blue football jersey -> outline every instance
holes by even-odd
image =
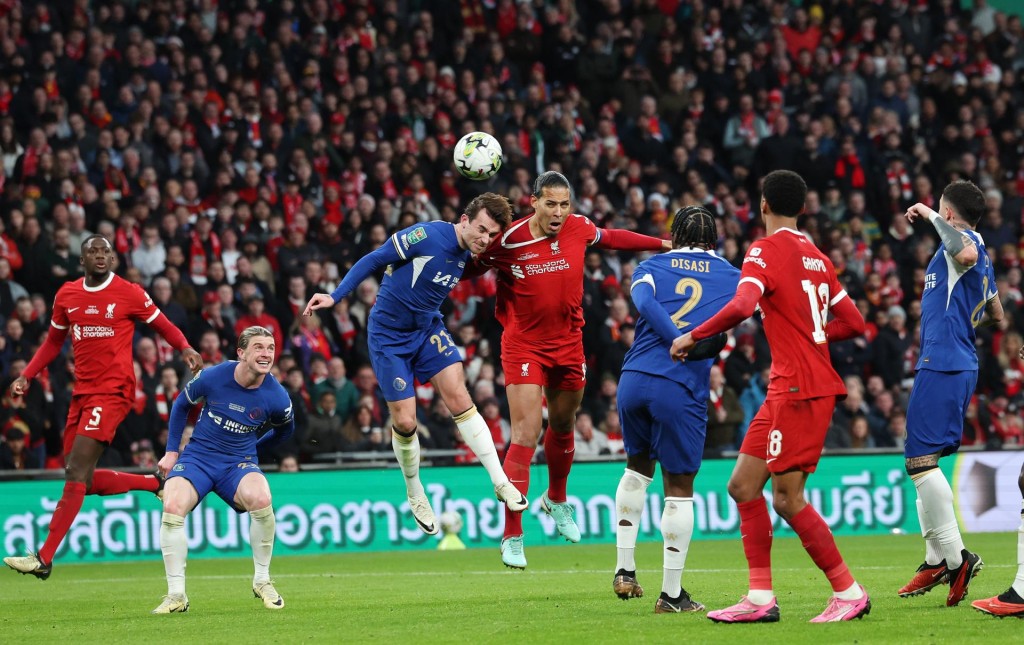
[[[942,244],[928,265],[921,302],[921,351],[916,370],[958,371],[979,369],[975,343],[975,327],[981,322],[987,302],[997,294],[993,267],[981,237],[973,230],[962,231],[972,238],[978,247],[978,262],[971,268],[962,267],[953,260]]]
[[[259,387],[250,389],[242,386],[233,378],[237,361],[230,361],[204,369],[187,383],[179,397],[184,396],[191,405],[206,400],[184,453],[199,451],[222,456],[256,456],[258,434],[266,428],[288,425],[292,419],[293,412],[290,398],[283,386],[269,374]]]
[[[654,256],[640,263],[634,271],[631,292],[635,295],[638,288],[653,288],[655,298],[681,333],[692,330],[721,310],[735,294],[741,271],[712,251],[690,248],[681,248]],[[686,385],[697,398],[707,397],[710,365],[713,359],[677,362],[672,360],[669,353],[670,343],[661,337],[642,315],[637,323],[635,339],[624,360],[623,371],[635,371],[661,376]]]

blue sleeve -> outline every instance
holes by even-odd
[[[402,261],[403,257],[399,255],[397,233],[376,250],[362,257],[353,265],[336,289],[332,292],[331,297],[336,303],[353,291],[364,280],[382,267]]]
[[[167,451],[180,452],[180,444],[190,408],[201,398],[206,395],[206,380],[201,378],[205,371],[201,371],[188,382],[175,400],[169,415],[168,426]]]
[[[274,446],[287,440],[294,434],[295,424],[291,400],[287,393],[282,389],[279,395],[282,399],[271,413],[269,419],[272,429],[259,438],[257,442],[257,448],[261,449]]]
[[[663,341],[670,344],[681,335],[668,313],[656,299],[654,287],[649,279],[634,281],[631,290],[631,295],[633,302],[640,314]]]

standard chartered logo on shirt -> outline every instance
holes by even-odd
[[[86,325],[72,324],[72,332],[73,338],[77,341],[88,338],[106,338],[115,336],[113,327],[98,325]]]

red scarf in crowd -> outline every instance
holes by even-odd
[[[218,237],[215,233],[211,232],[208,239],[213,258],[208,258],[207,253],[206,246],[203,241],[199,236],[198,232],[191,233],[190,258],[190,272],[193,277],[204,277],[203,283],[205,283],[205,278],[210,262],[219,258],[221,254],[221,244]]]
[[[849,173],[849,183],[852,188],[864,188],[866,184],[864,172],[859,159],[855,154],[840,157],[837,161],[834,174],[837,179],[846,179]]]
[[[890,169],[886,173],[889,186],[896,185],[900,185],[900,195],[903,200],[910,200],[912,197],[912,187],[909,175],[904,171],[897,173]]]

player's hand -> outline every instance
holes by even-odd
[[[673,244],[671,240],[662,240],[662,250],[665,251],[669,251],[673,249]]]
[[[310,300],[303,312],[303,316],[311,316],[313,311],[324,308],[332,307],[336,304],[330,294],[322,293],[317,293]]]
[[[12,382],[10,388],[10,392],[13,398],[19,398],[26,392],[29,386],[28,380],[21,375]]]
[[[906,216],[910,222],[914,222],[918,218],[922,218],[927,220],[931,219],[932,214],[938,215],[937,213],[927,206],[921,203],[917,203],[907,209]]]
[[[673,341],[670,351],[670,355],[673,360],[684,360],[688,352],[696,345],[696,341],[692,337],[691,333],[686,333]]]
[[[176,463],[178,459],[179,453],[177,452],[167,451],[157,464],[157,468],[161,478],[166,478],[169,473]]]
[[[183,358],[191,371],[193,375],[197,374],[202,370],[204,363],[202,357],[194,348],[189,347],[182,351]]]

